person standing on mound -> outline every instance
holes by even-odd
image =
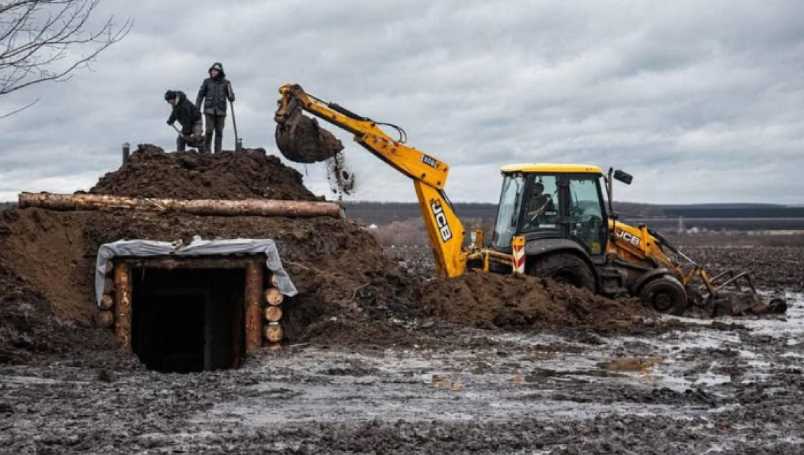
[[[227,101],[234,102],[235,98],[230,81],[226,79],[222,63],[216,61],[208,70],[209,78],[205,79],[200,88],[196,100],[196,107],[204,113],[206,126],[205,135],[205,147],[207,151],[211,150],[213,134],[215,137],[214,153],[220,153],[222,149],[222,137],[227,111]]]

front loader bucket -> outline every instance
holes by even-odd
[[[725,291],[711,297],[706,305],[710,308],[713,317],[722,316],[741,316],[750,315],[783,314],[787,308],[787,303],[785,299],[781,298],[766,298],[758,294],[755,294],[750,291],[736,292],[738,291]]]
[[[775,296],[770,297],[764,296],[757,292],[750,274],[746,272],[728,271],[713,277],[703,274],[701,276],[703,284],[702,289],[706,296],[697,295],[697,304],[705,308],[713,317],[722,316],[735,316],[773,314],[781,314],[787,311],[787,302],[783,297]]]
[[[277,126],[275,132],[275,138],[277,146],[282,154],[288,159],[295,162],[306,163],[320,162],[332,158],[343,149],[342,143],[330,132],[320,127],[316,120],[302,115],[301,110],[297,109],[283,116],[276,115]]]

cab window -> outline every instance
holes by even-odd
[[[522,232],[532,232],[542,230],[555,230],[559,229],[559,213],[560,207],[559,200],[559,187],[557,177],[553,175],[529,175],[528,193],[525,205],[525,211]]]
[[[505,248],[510,247],[513,235],[515,234],[520,212],[520,204],[525,181],[524,177],[520,174],[509,175],[504,177],[493,237],[493,243],[498,248]]]

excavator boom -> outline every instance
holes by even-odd
[[[398,171],[412,179],[439,273],[450,278],[462,275],[466,270],[467,254],[463,248],[465,234],[463,225],[444,191],[449,169],[447,164],[404,143],[405,137],[404,131],[398,128],[400,139],[393,139],[379,125],[386,125],[358,115],[336,104],[326,102],[304,91],[300,85],[288,84],[281,86],[279,92],[281,96],[275,118],[277,125],[277,144],[284,155],[292,155],[298,142],[310,139],[302,137],[294,137],[293,131],[297,129],[291,122],[299,118],[300,109],[353,134],[356,142]]]

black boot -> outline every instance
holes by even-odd
[[[205,137],[204,146],[204,151],[208,153],[211,151],[212,139],[212,130],[210,130],[206,133]]]
[[[215,137],[215,153],[221,153],[222,149],[222,135],[220,132],[216,132]]]

